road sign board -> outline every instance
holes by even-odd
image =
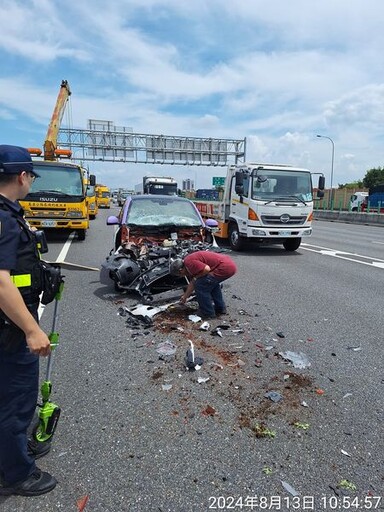
[[[214,177],[213,176],[212,181],[213,186],[224,186],[225,182],[225,177]]]

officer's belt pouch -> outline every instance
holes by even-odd
[[[0,311],[0,349],[5,352],[12,353],[18,351],[21,344],[25,338],[22,330],[8,320],[4,313]]]
[[[60,286],[62,282],[61,271],[60,267],[49,264],[45,262],[41,261],[41,278],[43,294],[41,299],[41,303],[45,305],[53,301],[60,289]]]

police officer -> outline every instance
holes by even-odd
[[[27,195],[34,180],[39,175],[34,171],[32,161],[28,151],[22,147],[6,145],[0,145],[0,495],[11,495],[36,496],[50,491],[56,486],[56,480],[49,473],[41,471],[35,464],[36,455],[28,445],[28,428],[36,410],[39,382],[39,356],[47,356],[50,352],[50,342],[47,336],[39,326],[37,313],[42,285],[38,251],[34,233],[29,228],[23,218],[23,211],[18,201]]]

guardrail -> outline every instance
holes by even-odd
[[[375,212],[376,213],[357,212],[322,210],[318,209],[314,211],[314,220],[325,220],[337,222],[351,223],[369,225],[373,225],[384,226],[384,214]]]

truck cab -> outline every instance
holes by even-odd
[[[361,206],[364,201],[368,196],[368,192],[358,191],[355,192],[355,193],[351,195],[349,203],[349,210],[352,211],[359,211],[361,208]]]
[[[97,184],[95,188],[96,192],[96,202],[98,207],[101,208],[105,208],[109,209],[110,208],[111,196],[111,192],[109,188],[110,187],[104,186],[106,185]]]
[[[312,174],[309,170],[285,165],[243,163],[242,165],[233,165],[228,168],[224,190],[224,196],[222,201],[196,201],[198,209],[204,217],[212,217],[218,221],[219,229],[215,236],[228,239],[232,250],[241,250],[247,240],[253,241],[259,244],[282,244],[287,251],[295,251],[300,245],[302,238],[310,236],[312,232],[313,202]],[[320,173],[316,197],[321,198],[324,194],[324,176]]]

